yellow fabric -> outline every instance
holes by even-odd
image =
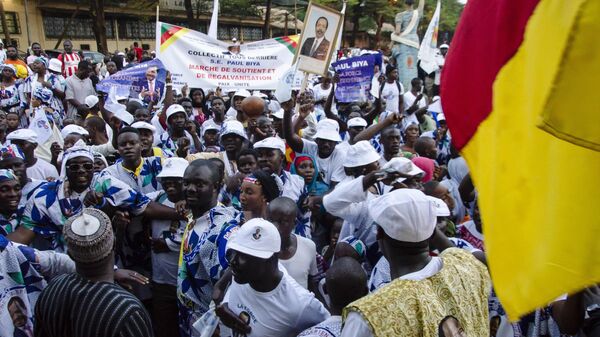
[[[565,50],[562,63],[545,107],[542,112],[542,119],[540,126],[547,131],[559,137],[576,144],[600,151],[600,100],[597,93],[596,81],[592,82],[593,79],[597,80],[600,74],[600,50],[597,35],[600,30],[600,5],[599,1],[586,0],[582,2],[573,25],[571,32],[569,44]],[[577,83],[581,80],[588,78],[588,85]],[[566,108],[570,109],[571,113],[564,113]]]
[[[157,147],[153,147],[152,149],[153,153],[153,156],[156,156],[162,158],[160,159],[165,159],[165,156],[162,150],[163,149],[161,149]]]
[[[143,157],[141,161],[140,159],[140,163],[137,168],[133,171],[127,168],[121,162],[121,165],[125,171],[132,173],[137,177],[139,177],[141,171],[143,167],[144,162]]]
[[[580,75],[581,67],[599,62],[598,41],[594,38],[598,30],[581,32],[576,43],[569,40],[574,21],[582,4],[587,3],[587,8],[579,19],[598,22],[598,1],[574,0],[541,0],[527,25],[523,43],[517,53],[500,71],[494,84],[493,110],[464,149],[463,153],[469,164],[479,194],[479,204],[483,220],[487,258],[496,292],[511,319],[515,319],[565,293],[572,292],[600,281],[600,247],[597,236],[600,226],[600,217],[597,213],[600,196],[600,153],[557,138],[536,126],[551,94],[559,95],[560,99],[550,100],[553,119],[558,115],[571,120],[565,129],[574,132],[571,123],[577,123],[578,132],[599,135],[600,131],[598,120],[598,95],[594,93],[599,72]],[[561,74],[558,86],[567,93],[552,92],[558,72],[563,68],[573,70],[573,74]],[[570,47],[588,50],[576,50],[561,64],[565,49]],[[596,99],[596,109],[583,105]]]
[[[487,268],[466,251],[456,248],[449,248],[441,254],[443,265],[442,269],[432,277],[418,281],[397,279],[368,296],[362,298],[348,305],[344,310],[344,319],[350,311],[358,311],[369,325],[374,336],[437,337],[439,324],[447,316],[453,316],[459,321],[467,336],[489,336],[488,301],[491,284],[488,273]]]

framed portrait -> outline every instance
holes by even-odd
[[[338,36],[342,21],[343,15],[339,12],[331,9],[311,2],[308,7],[303,30],[300,39],[300,43],[293,62],[298,62],[298,70],[321,75],[326,73],[336,46]]]

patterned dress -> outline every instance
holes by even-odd
[[[16,83],[12,85],[7,87],[3,86],[0,87],[0,110],[8,111],[14,108],[18,108],[20,100],[18,89]]]
[[[81,194],[74,191],[68,191],[68,181],[59,180],[42,185],[37,189],[32,198],[26,205],[20,225],[24,226],[50,241],[54,250],[58,252],[66,251],[62,230],[64,224],[68,218],[80,214],[84,207],[83,202],[85,195],[92,190],[103,194],[103,205],[106,201],[112,206],[126,209],[134,215],[138,215],[142,213],[150,201],[145,195],[132,189],[128,185],[113,177],[106,175],[95,175],[88,189]]]
[[[192,324],[206,312],[212,299],[213,286],[220,278],[228,265],[225,255],[226,244],[231,234],[237,230],[240,222],[240,213],[233,208],[216,206],[196,220],[190,217],[182,242],[182,247],[179,260],[178,282],[177,293],[179,310],[180,308],[179,320],[181,336],[191,336]]]
[[[57,89],[63,92],[67,91],[66,90],[66,83],[62,77],[47,72],[44,76],[44,81],[48,82],[52,85],[52,89]],[[36,87],[41,85],[38,81],[38,74],[36,73],[27,78],[23,83],[23,92],[26,94],[30,94],[34,91]],[[58,114],[60,121],[55,121],[60,123],[65,116],[65,110],[62,102],[57,96],[53,96],[48,105]]]

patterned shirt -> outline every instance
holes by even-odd
[[[138,192],[147,193],[155,192],[162,189],[161,185],[158,181],[157,176],[162,170],[162,159],[159,157],[144,157],[141,161],[139,166],[133,171],[130,170],[124,167],[122,161],[120,161],[108,167],[101,172],[101,175],[108,175],[116,178],[127,184]]]
[[[160,136],[156,145],[159,148],[164,152],[165,156],[169,158],[172,157],[177,157],[176,150],[177,152],[177,143],[173,141],[171,137],[169,132],[163,132]],[[190,143],[189,153],[197,153],[194,145],[194,141],[192,135],[188,131],[184,131],[185,135],[188,139]]]
[[[13,213],[8,219],[5,215],[1,214],[0,215],[0,234],[3,235],[7,235],[10,233],[14,232],[18,224],[18,217],[16,213]]]
[[[58,59],[62,61],[63,63],[63,69],[62,73],[65,78],[69,77],[75,74],[78,68],[78,65],[81,60],[81,58],[78,53],[64,53],[59,55],[58,54]]]
[[[106,175],[95,175],[88,189],[82,193],[73,192],[66,194],[67,182],[60,180],[41,185],[27,204],[21,221],[21,225],[52,241],[52,248],[60,252],[65,251],[62,228],[67,219],[82,212],[84,196],[91,190],[104,194],[103,202],[107,202],[111,205],[117,207],[123,207],[135,215],[139,215],[143,212],[150,201],[145,195],[132,189],[126,184],[114,177]]]
[[[44,76],[44,81],[48,82],[52,85],[52,89],[57,89],[63,92],[67,91],[66,90],[66,83],[62,77],[47,72]],[[38,74],[36,73],[28,77],[23,83],[23,92],[31,95],[38,86],[43,86],[38,81]],[[54,95],[48,103],[51,108],[60,115],[61,119],[64,118],[65,110],[61,99]]]
[[[18,107],[20,100],[17,84],[12,85],[7,87],[0,87],[0,109],[7,111],[14,107]]]
[[[212,209],[197,219],[190,219],[184,234],[179,261],[178,283],[177,292],[180,311],[180,331],[182,336],[190,336],[193,323],[207,311],[212,298],[213,285],[221,278],[223,272],[228,266],[225,256],[225,252],[227,241],[231,234],[237,230],[240,219],[240,213],[233,208],[217,206]]]
[[[342,317],[335,315],[328,318],[328,319],[310,328],[305,330],[298,335],[298,337],[337,337],[341,335],[342,323]]]

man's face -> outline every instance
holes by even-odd
[[[456,319],[452,318],[450,318],[443,323],[442,328],[445,337],[465,337],[467,336],[465,332],[460,324]]]
[[[19,147],[23,152],[26,157],[26,159],[33,154],[34,151],[37,146],[37,144],[22,140],[12,140],[11,142]]]
[[[148,151],[152,149],[153,145],[153,133],[151,130],[145,129],[139,129],[139,139],[142,151]]]
[[[175,177],[167,177],[159,179],[164,191],[166,192],[167,196],[170,200],[180,200],[183,192],[183,179]]]
[[[235,281],[240,284],[245,284],[258,281],[262,277],[260,276],[266,273],[268,269],[267,264],[268,264],[266,259],[261,259],[232,249],[228,249],[226,255],[226,257],[229,262],[233,275]]]
[[[216,99],[212,101],[211,109],[213,110],[214,118],[218,120],[222,120],[224,116],[225,110],[225,105],[223,101],[219,99]]]
[[[274,173],[279,174],[281,170],[283,162],[283,157],[280,150],[274,149],[262,148],[257,149],[258,157],[258,165],[260,169],[270,174]]]
[[[8,58],[12,60],[13,60],[17,58],[17,51],[15,47],[8,47],[6,51],[7,55],[7,59]]]
[[[142,149],[139,136],[138,134],[131,132],[126,132],[118,136],[117,149],[120,155],[124,161],[131,163],[137,162],[141,157],[141,151]]]
[[[117,68],[116,64],[113,62],[108,62],[106,65],[108,73],[111,75],[117,72],[118,69]]]
[[[181,105],[184,109],[188,117],[189,117],[192,115],[193,111],[193,107],[191,102],[187,101],[183,101],[182,103],[181,101]]]
[[[17,129],[19,125],[19,116],[13,113],[11,113],[7,115],[6,120],[7,127],[10,129]]]
[[[317,38],[322,38],[327,30],[328,22],[326,19],[322,18],[318,19],[315,26],[315,34]]]
[[[208,166],[196,167],[191,166],[186,169],[183,181],[183,192],[185,196],[188,207],[193,208],[207,209],[211,207],[216,199],[215,191],[216,189],[216,184],[210,179],[213,175]]]
[[[283,210],[276,208],[271,208],[270,206],[268,214],[268,219],[278,230],[281,238],[285,238],[290,236],[295,227],[295,214],[290,214],[290,212],[286,212]]]
[[[348,130],[349,135],[352,140],[361,132],[366,128],[362,126],[355,126],[353,127],[349,127]]]
[[[77,72],[77,76],[81,79],[84,79],[89,77],[91,70],[91,66],[87,66],[89,67],[84,67],[78,68]]]
[[[420,92],[422,88],[422,81],[420,80],[418,80],[414,82],[414,84],[411,83],[413,91]]]
[[[8,308],[9,313],[14,326],[20,328],[25,326],[27,322],[27,315],[26,317],[27,308],[24,307],[20,301],[13,301]]]
[[[33,44],[32,46],[32,50],[34,54],[34,55],[39,56],[41,55],[41,50],[42,52],[41,46],[38,44]]]
[[[66,175],[70,185],[75,191],[82,191],[89,187],[93,176],[94,171],[94,167],[93,160],[89,158],[85,157],[76,157],[69,160],[66,165]]]
[[[257,162],[256,158],[252,155],[242,155],[244,156],[240,156],[237,162],[238,170],[242,173],[247,175],[251,173],[256,170],[257,166]]]
[[[237,152],[241,150],[243,143],[243,141],[241,137],[237,135],[233,134],[227,134],[221,138],[221,144],[227,152]]]
[[[7,180],[0,183],[0,213],[8,215],[17,212],[19,202],[21,197],[21,185],[19,181],[15,180]]]
[[[446,56],[447,52],[448,52],[448,48],[442,48],[441,47],[440,52],[442,56]]]
[[[23,159],[12,157],[13,158],[8,158],[0,160],[0,169],[12,169],[15,174],[19,179],[23,187],[27,182],[26,165]]]
[[[444,201],[452,213],[452,211],[455,206],[455,202],[448,188],[441,184],[439,184],[433,191],[433,196]]]
[[[381,136],[381,143],[384,149],[384,152],[389,155],[395,155],[399,153],[400,149],[400,133],[398,129],[392,129],[394,130],[389,130]]]
[[[213,146],[217,145],[218,135],[218,131],[216,130],[211,129],[205,131],[203,137],[204,142],[206,146]]]
[[[156,78],[157,74],[157,68],[155,67],[152,67],[148,68],[145,75],[147,80],[150,81],[154,80]]]
[[[94,158],[94,173],[98,173],[105,169],[107,167],[103,160],[99,158]]]
[[[185,112],[177,112],[169,117],[168,122],[171,128],[183,129],[185,125],[185,123],[187,119]]]
[[[398,72],[395,68],[394,70],[392,70],[388,76],[389,79],[393,80],[397,80],[398,78]]]
[[[149,112],[145,109],[137,109],[134,114],[134,118],[135,122],[140,121],[148,122],[149,123],[151,119]]]
[[[71,41],[66,41],[63,43],[63,47],[66,53],[71,53],[72,51],[72,45]]]
[[[432,141],[428,142],[428,145],[426,153],[426,157],[431,159],[436,160],[438,153],[438,149],[437,149],[435,141],[431,140]]]
[[[83,140],[83,136],[73,133],[68,135],[64,138],[64,150],[66,150],[74,146],[77,141],[82,140]]]
[[[272,125],[275,132],[279,135],[283,135],[283,120],[278,118],[273,117],[273,120]]]
[[[315,141],[318,146],[318,154],[320,158],[328,158],[333,152],[337,144],[338,143],[334,141],[317,138]]]
[[[263,117],[265,118],[260,118],[257,122],[257,126],[260,131],[267,136],[261,138],[265,138],[274,136],[275,134],[271,120],[269,118]]]

